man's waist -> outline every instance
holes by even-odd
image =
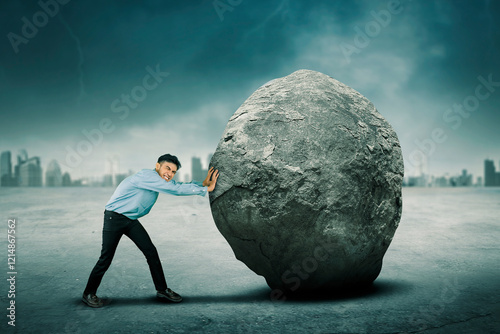
[[[108,210],[105,209],[104,213],[105,215],[121,217],[122,218],[130,219],[130,218],[120,213],[114,211]]]

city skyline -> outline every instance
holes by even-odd
[[[104,162],[105,168],[101,175],[88,175],[74,179],[68,171],[63,172],[57,160],[52,159],[44,169],[41,165],[42,158],[38,157],[28,157],[27,150],[21,150],[17,157],[18,165],[12,165],[12,155],[10,151],[2,151],[0,157],[0,187],[17,186],[104,186],[115,187],[126,177],[138,171],[130,169],[126,172],[119,170],[120,160],[116,154]],[[498,164],[498,171],[493,160],[483,159],[483,173],[479,174],[470,173],[467,169],[463,168],[459,171],[446,173],[439,175],[423,173],[417,176],[405,175],[403,186],[408,187],[452,187],[475,186],[489,186],[500,187],[500,158]],[[203,181],[207,173],[211,158],[213,154],[209,153],[205,162],[199,157],[195,156],[191,157],[189,167],[190,172],[186,172],[186,166],[181,162],[183,166],[175,176],[177,182]],[[33,166],[26,167],[35,160],[38,169],[35,168],[35,173],[40,173],[40,176],[29,176],[36,181],[25,181],[21,184],[12,183],[13,175],[20,175],[21,164],[25,164],[23,174],[28,176],[28,170],[33,170]]]
[[[417,164],[412,174],[405,170],[405,177],[413,176],[417,177],[422,174],[433,175],[445,175],[451,173],[457,173],[463,169],[466,169],[474,175],[484,175],[484,169],[483,164],[484,160],[489,160],[496,161],[500,166],[500,159],[496,158],[500,155],[500,148],[498,155],[489,155],[485,157],[479,157],[461,165],[456,171],[452,171],[453,168],[447,169],[441,169],[433,168],[433,164],[425,160],[421,167]],[[118,155],[111,153],[98,155],[99,159],[95,158],[88,160],[92,167],[87,169],[83,164],[73,168],[68,166],[53,156],[55,156],[49,149],[48,154],[51,158],[42,160],[41,165],[44,170],[52,159],[58,161],[63,172],[68,172],[77,178],[92,177],[96,177],[102,175],[107,168],[108,161]],[[151,154],[147,154],[147,158],[141,159],[134,159],[133,156],[126,155],[124,156],[120,155],[120,164],[123,169],[121,172],[125,172],[131,170],[138,170],[149,167],[153,168],[158,156]],[[191,171],[192,157],[208,156],[211,151],[205,153],[189,155],[185,153],[177,154],[166,151],[168,153],[178,156],[182,164],[180,174],[186,174],[186,170]],[[24,150],[20,145],[17,149],[11,149],[8,147],[4,150],[0,151],[9,151],[14,152]],[[451,160],[456,162],[456,159]]]
[[[0,187],[6,187],[29,186],[78,186],[87,185],[116,187],[124,178],[138,171],[130,169],[126,172],[119,169],[120,161],[119,157],[115,155],[107,159],[104,163],[105,167],[100,175],[88,175],[78,178],[72,177],[69,171],[63,171],[58,161],[54,159],[50,160],[45,169],[40,162],[43,161],[39,156],[29,157],[27,151],[23,149],[17,153],[17,164],[12,165],[13,159],[11,151],[3,151],[0,155]],[[208,171],[208,165],[213,154],[209,153],[206,161],[198,157],[191,157],[190,165],[181,163],[182,167],[176,175],[174,179],[178,182],[203,181]],[[186,165],[190,166],[190,172],[186,172]],[[36,166],[31,166],[34,162]]]

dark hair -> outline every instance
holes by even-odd
[[[161,164],[161,163],[166,162],[174,163],[177,167],[177,169],[179,169],[181,168],[181,164],[177,157],[170,154],[165,154],[159,157],[157,162]]]

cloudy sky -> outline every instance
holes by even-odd
[[[380,112],[394,127],[401,141],[408,176],[418,172],[417,163],[424,156],[427,170],[435,175],[460,173],[464,168],[481,177],[485,157],[500,161],[500,36],[499,31],[500,1],[402,1],[397,6],[391,1],[288,0],[124,1],[43,0],[39,1],[3,1],[0,5],[0,84],[1,132],[0,151],[26,149],[30,156],[40,156],[44,167],[54,158],[74,177],[105,174],[108,159],[119,158],[121,171],[153,167],[156,158],[166,152],[175,153],[189,170],[191,155],[205,159],[215,148],[229,118],[253,91],[271,79],[287,75],[299,69],[309,69],[323,72],[352,87],[371,100]]]

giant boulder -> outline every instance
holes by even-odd
[[[235,256],[257,274],[264,276],[269,286],[277,291],[304,291],[362,285],[374,281],[380,272],[383,258],[400,221],[402,206],[401,190],[403,174],[403,161],[400,145],[395,132],[370,101],[353,89],[322,73],[302,69],[285,77],[273,80],[256,90],[231,117],[211,161],[211,165],[221,170],[215,191],[209,194],[212,214],[217,227],[233,249]]]

